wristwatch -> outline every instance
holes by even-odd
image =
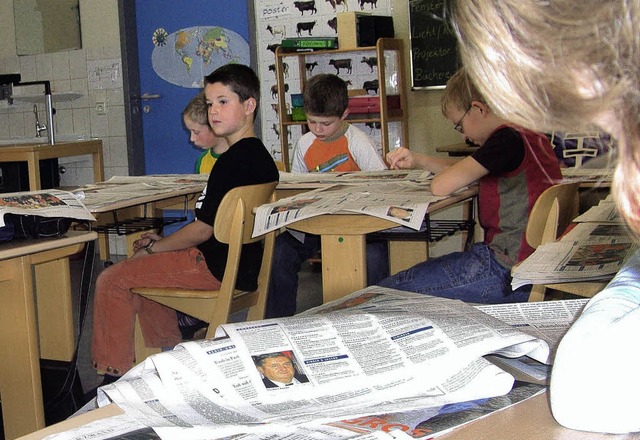
[[[153,254],[152,246],[153,246],[155,242],[152,238],[148,245],[144,247],[144,250],[149,254]]]

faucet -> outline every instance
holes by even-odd
[[[38,119],[37,110],[37,106],[34,105],[34,112],[36,116],[36,136],[40,138],[40,133],[45,130],[47,131],[48,143],[51,145],[55,145],[55,134],[53,117],[55,110],[53,107],[51,90],[50,81],[33,81],[29,82],[17,82],[12,84],[13,87],[36,85],[44,85],[45,103],[45,107],[47,115],[47,124],[40,124]]]
[[[36,104],[34,104],[33,109],[33,110],[35,117],[35,123],[36,137],[41,137],[41,132],[47,130],[47,125],[45,124],[40,124],[40,122],[38,116],[38,108]]]

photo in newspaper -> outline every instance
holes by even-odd
[[[0,194],[0,226],[4,226],[4,214],[9,213],[19,215],[34,215],[46,217],[62,217],[80,220],[95,221],[94,217],[81,201],[71,192],[53,189],[45,190]]]

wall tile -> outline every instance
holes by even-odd
[[[70,76],[71,79],[86,79],[87,75],[86,54],[84,50],[77,50],[69,52]]]
[[[36,80],[42,81],[46,80],[53,81],[53,58],[51,54],[38,54],[35,56],[36,62]]]
[[[53,68],[53,79],[56,80],[63,80],[61,79],[70,80],[70,63],[69,52],[65,51],[66,52],[59,52],[52,54]]]
[[[24,56],[20,58],[19,72],[21,75],[21,81],[25,82],[28,81],[34,81],[37,79],[36,62],[36,56]]]

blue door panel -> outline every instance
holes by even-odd
[[[179,69],[188,69],[188,61],[193,59],[192,70],[197,65],[202,72],[211,73],[206,68],[213,64],[211,71],[221,64],[223,54],[226,63],[233,61],[249,64],[249,30],[247,6],[245,1],[215,0],[136,0],[136,21],[141,95],[160,96],[156,99],[141,100],[146,174],[171,173],[193,173],[195,161],[201,152],[189,142],[189,134],[182,124],[182,111],[199,89],[198,84],[189,83],[164,79],[157,73],[159,58],[165,71],[175,70],[177,79],[183,72]],[[205,61],[205,56],[194,55],[197,32],[201,29],[218,26],[224,28],[225,35],[235,46],[224,43],[228,50],[212,52],[209,65]],[[153,64],[153,52],[156,47],[162,47],[162,58],[156,57],[156,70]],[[185,49],[179,48],[185,34],[189,42]],[[198,73],[197,78],[203,76]]]

